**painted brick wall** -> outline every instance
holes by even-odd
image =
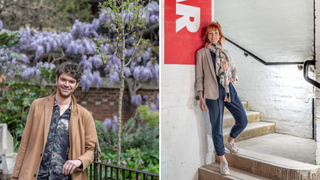
[[[101,88],[98,90],[95,88],[91,88],[89,92],[82,92],[79,87],[74,93],[77,100],[77,103],[83,106],[89,110],[93,112],[94,119],[99,120],[103,120],[106,118],[112,119],[114,115],[118,115],[118,107],[119,89]],[[136,108],[134,105],[131,105],[129,90],[125,89],[123,99],[123,120],[125,121],[129,119],[133,114]],[[157,90],[145,90],[141,89],[137,91],[137,94],[148,95],[151,101],[151,96],[157,97],[157,94],[160,92]]]
[[[161,59],[161,133],[161,179],[168,180],[198,180],[198,168],[208,163],[212,163],[214,161],[212,140],[207,144],[206,134],[209,134],[211,125],[207,113],[200,112],[199,103],[195,98],[197,93],[195,87],[195,65],[178,65],[164,64],[164,54],[162,50]],[[161,1],[161,24],[160,28],[161,36],[161,49],[164,50],[164,1]],[[206,149],[211,146],[210,150]]]
[[[230,44],[226,44],[224,48],[228,49],[237,67],[239,79],[235,86],[236,89],[241,100],[248,101],[248,109],[252,111],[257,111],[261,112],[261,117],[262,121],[276,122],[276,131],[282,133],[303,137],[312,138],[312,109],[313,87],[304,80],[302,71],[299,72],[296,65],[284,66],[266,66],[250,57],[245,57],[242,51]]]
[[[316,0],[315,3],[316,10],[315,14],[316,18],[315,20],[316,32],[316,38],[315,42],[316,46],[316,57],[315,55],[316,63],[316,68],[315,73],[317,82],[320,82],[320,39],[320,2]],[[316,107],[315,111],[316,121],[316,138],[317,142],[316,161],[317,165],[320,165],[320,118],[319,120],[320,114],[320,89],[316,88],[315,87],[316,91],[316,103],[315,101]]]
[[[233,0],[216,0],[215,9],[215,19],[221,23],[224,35],[250,51],[259,57],[266,61],[276,62],[285,61],[302,61],[313,59],[313,0],[307,0],[258,1],[252,0],[237,1]],[[242,51],[230,44],[226,42],[224,46],[230,53],[238,69],[239,80],[235,86],[239,95],[242,100],[248,101],[248,110],[260,111],[262,121],[276,122],[276,131],[282,133],[303,137],[312,138],[312,99],[314,95],[313,87],[304,80],[302,71],[298,71],[296,65],[282,66],[266,66],[262,64],[250,57],[245,57]],[[312,72],[309,76],[313,77]]]

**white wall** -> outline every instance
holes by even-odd
[[[207,114],[202,112],[199,107],[199,101],[195,100],[196,93],[195,86],[195,65],[170,65],[164,64],[164,1],[161,1],[161,27],[160,25],[161,39],[161,87],[160,91],[161,95],[161,179],[166,180],[198,180],[198,168],[206,164],[212,163],[214,161],[212,140],[208,138],[209,144],[207,144],[206,134],[211,134],[210,131],[211,126]],[[207,151],[208,146],[211,150]]]
[[[315,26],[316,24],[316,38],[315,42],[316,48],[316,57],[315,55],[316,63],[316,68],[315,73],[317,82],[320,82],[320,39],[320,1],[316,0],[315,2],[316,12],[315,14],[317,18],[316,19]],[[317,142],[316,161],[317,165],[320,165],[320,118],[320,89],[316,88],[315,87],[316,91],[316,103],[315,101],[316,107],[315,111],[316,121],[316,136]]]
[[[215,0],[215,19],[221,23],[224,35],[247,49],[266,61],[278,62],[281,61],[299,61],[297,62],[304,61],[308,59],[312,59],[313,55],[313,0],[229,0]]]
[[[283,0],[279,1],[273,0],[266,1],[258,0],[244,0],[240,1],[232,0],[215,0],[215,19],[221,23],[222,28],[224,35],[250,51],[262,59],[269,62],[291,61],[302,62],[313,59],[313,0]],[[239,95],[241,100],[248,101],[248,110],[261,111],[261,120],[266,121],[275,122],[277,132],[303,137],[312,138],[312,107],[313,87],[303,79],[303,72],[297,70],[297,65],[281,66],[266,66],[250,57],[245,57],[242,51],[227,42],[224,46],[230,53],[238,69],[239,80],[235,86]],[[310,77],[314,76],[311,72]]]

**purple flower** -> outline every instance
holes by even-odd
[[[105,126],[107,130],[112,128],[112,124],[111,120],[112,119],[106,118],[102,124],[104,126]]]
[[[91,64],[90,59],[89,61],[90,58],[89,56],[89,59],[88,60],[82,61],[83,63],[82,62],[83,66],[83,69],[86,69],[91,70],[92,68],[92,62]]]
[[[12,72],[11,68],[8,73],[8,76],[12,78],[12,76],[13,78],[15,74],[13,70]],[[0,22],[1,22],[1,21],[0,20]]]
[[[109,76],[110,82],[112,83],[116,82],[120,80],[119,77],[118,73],[115,71],[114,71],[110,73]]]
[[[97,71],[93,73],[93,82],[97,83],[96,84],[96,88],[99,89],[101,84],[102,84],[103,79],[101,78],[100,73],[101,72]]]
[[[50,63],[49,66],[50,71],[51,70],[55,68],[56,66],[54,64]]]
[[[154,67],[153,72],[153,76],[154,78],[158,83],[159,79],[159,66],[157,63]]]
[[[73,40],[68,46],[67,51],[66,49],[66,53],[72,54],[76,54],[75,53],[76,46]]]
[[[77,43],[76,48],[77,55],[78,53],[82,55],[85,53],[85,48],[81,45],[83,44]]]
[[[44,51],[43,46],[38,46],[35,56],[34,60],[35,59],[37,61],[43,53]]]
[[[16,59],[14,57],[11,61],[12,66],[13,65],[16,65],[17,63]]]
[[[131,74],[130,68],[129,67],[125,67],[124,69],[124,73],[125,77],[129,77]]]
[[[141,67],[141,74],[140,79],[144,81],[146,81],[151,78],[153,77],[153,75],[150,69],[146,67]]]
[[[123,163],[125,167],[127,164],[127,162],[126,161],[122,161],[122,165]]]
[[[117,124],[118,122],[118,120],[117,116],[114,116],[114,118],[112,122],[113,124]]]
[[[153,67],[153,63],[150,61],[149,61],[146,66],[147,68],[151,69]]]
[[[34,72],[33,68],[27,68],[23,71],[22,76],[22,77],[26,79],[30,77],[34,76]]]
[[[144,164],[144,161],[141,159],[139,159],[139,163]]]
[[[131,104],[135,105],[136,106],[140,106],[142,101],[141,95],[139,94],[137,95],[132,95],[131,98]]]
[[[38,68],[36,71],[36,76],[40,76],[41,74],[41,72]]]
[[[149,95],[144,95],[143,98],[146,102],[147,101],[149,97],[147,96]]]
[[[117,132],[117,125],[113,124],[112,126],[112,130],[113,132]]]
[[[150,110],[157,111],[158,111],[157,108],[157,106],[153,103],[151,103],[150,108]]]
[[[21,61],[26,64],[27,63],[29,62],[29,59],[27,55],[23,54],[21,54]]]
[[[99,20],[98,19],[94,19],[92,22],[92,26],[95,31],[97,31],[99,27]]]
[[[134,48],[130,48],[132,49],[126,49],[125,48],[124,53],[126,57],[130,57],[133,53],[134,52]]]
[[[134,68],[133,75],[136,80],[140,80],[140,78],[141,66],[138,66]]]
[[[103,65],[103,63],[100,57],[100,55],[97,55],[93,57],[93,63],[96,68],[98,68]]]
[[[51,49],[50,44],[51,43],[47,43],[46,46],[46,51],[47,53],[50,52]]]

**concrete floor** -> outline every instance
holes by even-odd
[[[316,160],[316,143],[314,140],[287,135],[274,133],[242,141],[236,143],[236,146],[240,148],[260,153],[286,158],[298,161],[315,165],[316,163],[315,158]]]

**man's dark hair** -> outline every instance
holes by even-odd
[[[76,79],[77,83],[81,81],[81,69],[79,65],[75,63],[71,62],[65,62],[63,63],[57,68],[55,74],[56,72],[56,76],[59,80],[59,76],[63,73],[67,73]]]

